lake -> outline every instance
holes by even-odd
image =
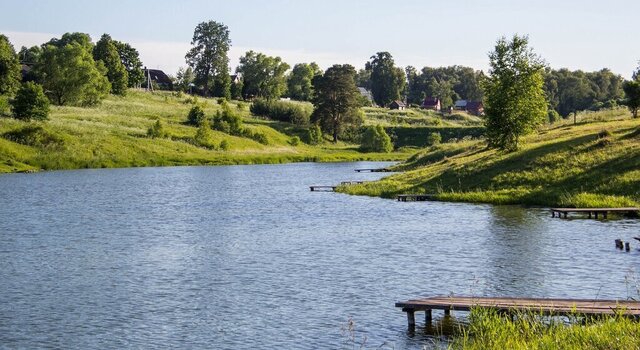
[[[353,348],[343,331],[350,318],[355,324],[356,349],[366,336],[366,348],[420,349],[434,341],[419,329],[413,337],[407,334],[406,316],[393,305],[398,300],[437,294],[595,298],[638,297],[636,280],[640,257],[634,246],[630,254],[615,249],[614,238],[630,241],[638,232],[637,220],[565,220],[551,217],[547,209],[432,202],[406,202],[309,191],[308,185],[329,185],[349,180],[372,180],[389,174],[353,172],[355,168],[382,167],[389,163],[354,163],[110,169],[0,175],[0,348],[51,348],[90,349],[151,348],[288,349]]]

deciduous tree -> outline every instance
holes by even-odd
[[[49,101],[44,93],[41,85],[31,82],[25,82],[17,92],[15,98],[11,102],[14,117],[18,119],[27,120],[45,120],[48,118],[49,108]]]
[[[116,47],[122,63],[126,70],[128,75],[128,87],[139,87],[144,80],[144,73],[142,69],[143,65],[139,57],[139,52],[133,47],[128,43],[113,40],[113,42]]]
[[[277,99],[286,91],[286,82],[285,73],[290,67],[287,63],[283,62],[280,57],[273,57],[252,51],[248,51],[244,56],[240,58],[240,64],[237,69],[237,73],[241,73],[243,80],[243,95],[245,98],[256,97],[260,97],[268,99]]]
[[[406,77],[404,71],[400,68],[396,67],[393,59],[390,53],[386,52],[379,52],[371,57],[371,61],[366,63],[366,70],[371,71],[371,89],[374,100],[379,106],[386,106],[395,100],[400,100],[406,85]]]
[[[313,94],[313,86],[312,84],[314,77],[322,74],[322,72],[316,63],[314,62],[308,64],[305,63],[297,64],[293,67],[292,71],[287,80],[287,90],[288,96],[292,99],[302,101],[311,101]]]
[[[21,67],[16,53],[12,44],[11,44],[6,36],[0,34],[0,95],[5,94],[12,94],[17,91],[20,86],[21,78]]]
[[[487,140],[490,146],[510,151],[517,150],[521,136],[533,130],[538,125],[544,121],[547,115],[547,104],[543,88],[544,81],[543,77],[544,63],[533,51],[528,45],[528,37],[515,35],[510,41],[503,37],[498,40],[494,50],[489,54],[490,62],[489,77],[484,81]]]
[[[640,108],[640,80],[634,80],[632,81],[626,81],[623,86],[624,91],[626,96],[626,104],[633,115],[634,119],[638,117],[638,111]]]
[[[100,40],[96,44],[93,51],[94,60],[102,62],[107,70],[107,77],[111,85],[111,93],[118,95],[126,95],[128,84],[128,74],[126,69],[122,62],[116,46],[111,38],[108,34],[103,34]]]
[[[199,23],[195,29],[191,44],[193,46],[186,55],[186,62],[193,69],[195,76],[195,84],[201,88],[205,96],[212,95],[219,97],[229,98],[230,94],[229,60],[228,53],[231,44],[228,27],[221,23],[213,21]]]
[[[347,64],[343,65],[335,65],[326,70],[324,74],[314,79],[314,87],[315,93],[313,101],[315,109],[312,115],[312,121],[319,124],[323,132],[330,133],[333,137],[333,141],[337,142],[341,134],[350,127],[359,127],[362,123],[362,118],[358,106],[359,104],[358,99],[359,93],[355,84],[355,78],[356,72],[353,66]]]

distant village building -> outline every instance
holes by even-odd
[[[396,101],[391,102],[389,106],[390,109],[395,110],[405,110],[406,108],[406,104],[403,102],[398,100],[394,100]]]
[[[157,86],[160,90],[173,90],[173,83],[171,79],[161,70],[153,69],[147,69],[146,66],[143,70],[144,76],[144,81],[141,88],[148,88],[148,79],[150,78],[153,85]]]
[[[421,108],[426,109],[437,111],[441,111],[441,101],[437,98],[430,97],[426,97],[423,102],[421,106]]]
[[[457,110],[465,111],[473,115],[479,116],[484,114],[484,108],[482,103],[483,102],[479,101],[457,100],[454,105],[454,108]]]
[[[366,98],[372,103],[370,104],[374,104],[373,99],[372,93],[368,90],[367,89],[362,87],[358,87],[358,90],[361,95]]]
[[[230,75],[232,85],[233,84],[238,84],[240,81],[240,76],[237,74],[233,74],[235,75]]]

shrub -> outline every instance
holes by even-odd
[[[217,98],[217,103],[220,105],[226,104],[226,99],[224,98]]]
[[[41,85],[31,82],[23,83],[18,91],[14,99],[10,101],[13,111],[13,115],[16,119],[29,120],[45,120],[48,118],[49,108],[49,101],[44,93]]]
[[[10,110],[9,97],[7,96],[0,95],[0,117],[5,116],[10,116]]]
[[[213,141],[213,137],[212,132],[210,128],[206,123],[201,123],[198,128],[194,138],[195,143],[199,146],[211,149],[215,149],[215,145]]]
[[[292,146],[297,146],[299,145],[301,141],[299,137],[298,136],[294,136],[290,139],[289,144]]]
[[[264,133],[258,132],[254,132],[249,129],[245,129],[242,133],[243,136],[254,140],[262,144],[266,145],[270,144],[269,143],[268,137]]]
[[[223,106],[222,111],[218,111],[214,117],[213,122],[213,129],[233,135],[239,136],[243,134],[242,118],[238,115],[233,112],[226,103]]]
[[[159,120],[157,120],[147,131],[147,136],[153,138],[163,138],[167,137],[167,133],[165,129],[164,128],[164,124]]]
[[[193,125],[200,125],[206,122],[206,117],[204,111],[200,105],[194,105],[190,110],[187,118],[188,120],[188,124]]]
[[[64,146],[65,140],[60,136],[54,133],[48,131],[39,125],[28,125],[23,128],[7,132],[2,135],[3,138],[23,145],[42,148],[59,148]]]
[[[315,124],[308,128],[306,137],[307,141],[306,142],[311,145],[317,145],[321,143],[322,143],[322,132],[319,126]]]
[[[387,153],[393,151],[393,146],[390,138],[381,125],[375,126],[369,126],[365,127],[362,137],[361,149],[366,152],[383,152]]]
[[[549,108],[548,113],[548,120],[550,124],[552,124],[562,119],[559,113],[555,110],[551,108]]]
[[[440,133],[436,132],[431,132],[427,137],[427,145],[430,146],[437,145],[441,143],[442,139]]]
[[[613,134],[608,130],[605,129],[601,131],[597,134],[598,139],[609,138],[613,136]]]
[[[312,112],[311,107],[298,103],[283,101],[273,101],[262,99],[256,99],[252,104],[250,108],[251,113],[257,116],[280,121],[291,123],[298,125],[306,125],[309,123]]]
[[[230,149],[230,145],[228,141],[226,140],[222,140],[220,144],[220,149],[224,151],[226,151]]]

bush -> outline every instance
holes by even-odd
[[[239,115],[235,114],[226,103],[223,106],[222,111],[218,111],[214,117],[213,122],[213,129],[233,135],[240,136],[243,132],[242,119]]]
[[[224,151],[226,151],[230,149],[230,145],[228,141],[226,140],[222,140],[220,144],[220,149]]]
[[[226,104],[226,99],[224,98],[217,98],[217,103],[220,105]]]
[[[294,136],[290,139],[289,144],[292,146],[297,146],[299,145],[301,141],[299,137],[298,136]]]
[[[562,119],[559,113],[555,110],[551,108],[548,111],[548,120],[550,124],[552,124]]]
[[[427,145],[430,146],[437,145],[441,143],[442,139],[440,133],[436,132],[431,132],[427,137]]]
[[[381,125],[375,126],[369,126],[365,127],[362,137],[361,149],[366,152],[383,152],[387,153],[393,151],[393,146],[390,138]]]
[[[200,105],[194,105],[190,110],[187,118],[188,120],[188,124],[196,126],[200,125],[206,122],[206,117],[204,111]]]
[[[305,125],[309,124],[310,118],[312,111],[311,107],[298,103],[283,101],[273,101],[262,99],[256,99],[252,104],[250,108],[251,113],[258,116],[274,120],[286,122],[298,125]]]
[[[246,137],[265,145],[268,145],[269,143],[268,137],[264,133],[258,132],[254,132],[250,129],[246,129],[242,131],[242,136]]]
[[[10,101],[13,111],[13,115],[16,119],[27,120],[45,120],[48,118],[49,108],[49,101],[44,93],[41,85],[31,82],[23,83],[18,91],[14,99]]]
[[[311,145],[317,145],[321,143],[322,143],[322,132],[319,126],[315,124],[308,128],[307,133],[306,142]]]
[[[5,116],[10,116],[10,110],[9,97],[7,96],[0,95],[0,117]]]
[[[10,141],[24,145],[29,146],[43,148],[61,148],[65,142],[64,138],[54,133],[49,132],[39,125],[28,125],[23,128],[7,132],[2,135],[2,137]]]
[[[163,138],[167,137],[167,133],[165,129],[164,128],[164,124],[159,120],[157,120],[147,131],[147,136],[153,138]]]
[[[215,149],[215,145],[213,141],[213,137],[211,129],[207,123],[203,123],[199,125],[198,129],[194,138],[195,143],[199,146],[211,149]]]

